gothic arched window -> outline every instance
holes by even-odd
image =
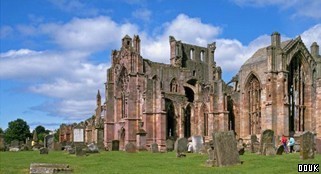
[[[257,77],[253,75],[251,75],[246,86],[246,90],[247,94],[246,94],[248,111],[249,125],[249,134],[259,134],[261,131],[261,90],[260,83]]]

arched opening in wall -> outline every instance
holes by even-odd
[[[192,109],[191,104],[188,104],[185,110],[184,117],[184,137],[187,138],[191,136],[191,117]]]
[[[194,93],[192,89],[188,87],[184,87],[185,93],[185,97],[187,97],[188,101],[189,102],[193,102],[194,100]]]
[[[261,132],[261,90],[260,83],[258,79],[255,75],[251,74],[246,85],[245,92],[246,90],[246,104],[245,104],[248,115],[248,125],[249,134],[260,134]]]
[[[170,139],[168,138],[174,137],[175,140],[177,136],[176,131],[176,127],[177,121],[176,123],[175,109],[173,103],[170,99],[165,99],[166,118],[166,139]]]
[[[193,60],[194,60],[194,49],[192,49],[194,48],[190,49],[190,59]]]
[[[294,57],[293,57],[288,67],[289,74],[288,75],[288,91],[289,113],[289,132],[304,131],[305,129],[304,125],[305,115],[305,98],[304,100],[305,94],[305,83],[304,79],[306,74],[305,74],[302,61],[300,57],[296,56]]]
[[[207,136],[209,135],[208,132],[209,125],[208,122],[208,110],[206,105],[204,104],[203,104],[200,111],[200,116],[203,117],[203,136]]]
[[[205,55],[205,52],[202,50],[200,53],[200,60],[203,61],[204,61],[205,56],[204,58]]]
[[[171,81],[170,86],[170,92],[178,92],[178,84],[175,78],[174,77]]]
[[[197,82],[197,80],[195,79],[191,79],[187,81],[187,83],[193,86],[195,86]]]
[[[231,97],[232,96],[227,96],[227,109],[229,113],[228,116],[228,129],[230,130],[234,130],[235,132],[235,119],[234,108],[233,110],[234,103]]]

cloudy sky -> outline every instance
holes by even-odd
[[[215,59],[218,65],[222,67],[224,80],[229,81],[232,76],[236,74],[241,65],[259,48],[270,44],[270,34],[275,31],[281,32],[282,40],[294,38],[300,35],[308,48],[315,40],[321,46],[321,1],[317,0],[206,0],[202,1],[192,0],[98,0],[7,0],[1,2],[1,20],[0,81],[0,127],[6,129],[9,121],[22,118],[33,128],[41,124],[50,129],[56,129],[62,123],[71,123],[83,120],[94,114],[95,104],[95,98],[98,88],[104,96],[103,86],[106,79],[106,70],[110,65],[110,55],[112,49],[119,49],[121,38],[126,34],[130,35],[139,34],[141,38],[143,57],[169,64],[169,35],[173,35],[176,39],[185,42],[204,46],[208,43],[215,41],[217,45]]]

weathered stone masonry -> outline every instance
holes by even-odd
[[[129,142],[136,143],[136,133],[140,130],[146,131],[146,145],[157,143],[161,149],[165,149],[165,141],[170,138],[187,137],[194,135],[201,135],[208,139],[214,131],[234,130],[239,137],[246,137],[252,134],[260,134],[262,130],[269,129],[274,130],[276,135],[302,132],[308,130],[315,132],[317,136],[321,136],[321,59],[317,43],[312,44],[310,53],[303,43],[300,37],[295,39],[281,42],[280,33],[272,33],[271,38],[271,45],[260,49],[249,59],[245,62],[236,76],[227,85],[221,78],[222,69],[215,62],[214,55],[216,47],[215,42],[203,47],[182,43],[170,35],[169,39],[170,53],[170,64],[156,63],[142,57],[140,53],[140,37],[134,35],[133,39],[126,35],[122,40],[121,50],[112,50],[112,65],[107,71],[105,114],[104,123],[104,143],[106,147],[111,147],[112,140],[119,140],[121,150]]]

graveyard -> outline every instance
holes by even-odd
[[[298,164],[304,163],[307,164],[321,164],[321,155],[315,155],[315,159],[301,160],[298,153],[270,156],[264,156],[245,152],[245,154],[239,157],[243,164],[226,167],[206,167],[204,163],[208,157],[207,156],[193,153],[187,153],[185,158],[177,158],[174,152],[160,153],[141,152],[133,153],[128,153],[121,151],[114,151],[108,152],[104,151],[86,156],[78,157],[74,155],[70,155],[63,151],[51,151],[46,155],[40,155],[38,151],[24,151],[20,152],[0,152],[0,157],[1,161],[0,170],[0,174],[11,174],[28,173],[30,164],[34,162],[67,164],[73,169],[73,173],[79,174],[104,173],[297,173]]]

